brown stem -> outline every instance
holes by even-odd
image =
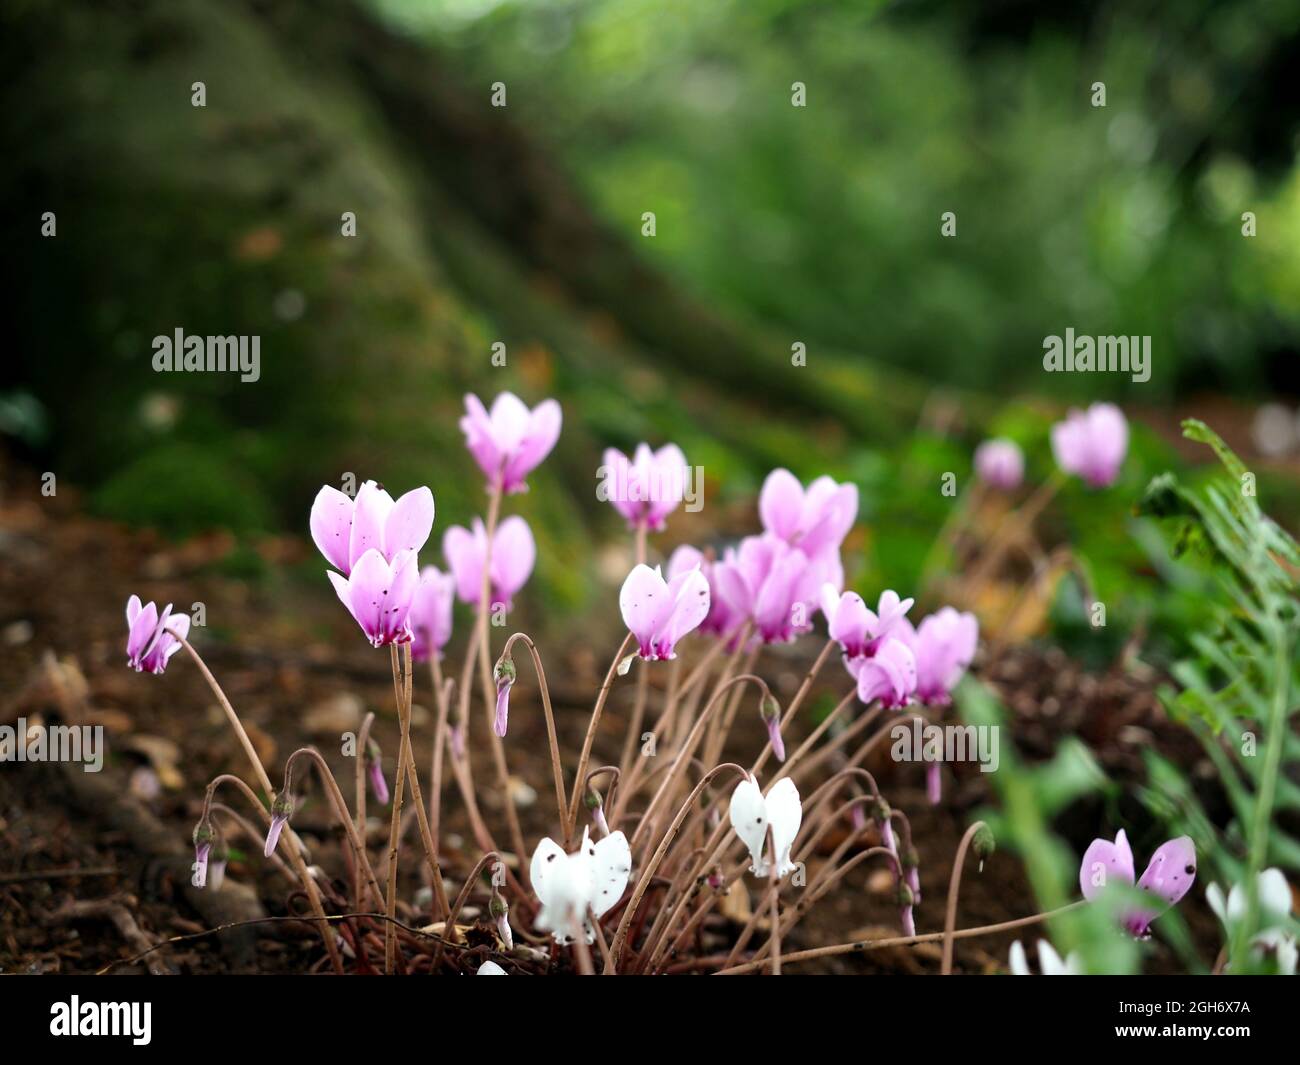
[[[950,878],[946,910],[942,954],[941,975],[950,975],[952,971],[953,957],[953,940],[961,876],[967,851],[976,834],[982,829],[987,830],[984,821],[976,821],[965,832],[959,844]]]
[[[811,960],[816,958],[864,952],[894,946],[908,946],[941,940],[946,933],[940,932],[907,937],[898,937],[876,940],[863,940],[817,948],[786,955],[784,959],[785,963]],[[952,934],[955,939],[971,938],[1020,928],[1043,922],[1086,904],[1086,900],[1081,900],[1053,910],[996,924],[973,928],[958,930]],[[761,967],[767,962],[760,960],[722,970],[714,975],[738,975]]]
[[[621,661],[625,656],[629,644],[634,638],[629,631],[625,636],[609,667],[598,695],[588,727],[578,765],[569,806],[569,810],[564,829],[564,847],[567,851],[574,835],[583,785],[594,739],[604,707]]]

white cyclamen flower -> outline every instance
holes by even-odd
[[[1257,881],[1260,932],[1251,940],[1257,954],[1275,953],[1280,972],[1294,976],[1300,959],[1295,938],[1285,927],[1292,905],[1291,890],[1281,869],[1271,868],[1260,872]],[[1247,907],[1246,892],[1242,884],[1233,885],[1225,899],[1222,889],[1217,883],[1211,883],[1205,892],[1210,906],[1223,924],[1230,940],[1239,921],[1244,919]]]
[[[1082,964],[1077,954],[1072,952],[1063,961],[1049,941],[1040,939],[1036,943],[1042,975],[1083,975]],[[1014,975],[1032,975],[1023,946],[1018,939],[1013,944],[1010,951],[1009,961],[1011,970]]]
[[[770,827],[773,847],[777,856],[778,876],[783,877],[796,868],[790,857],[791,848],[800,827],[802,818],[801,800],[793,781],[787,777],[778,781],[765,796],[760,792],[756,779],[748,777],[736,787],[731,798],[729,813],[733,829],[749,850],[752,860],[750,871],[760,877],[770,876],[771,868],[766,856],[766,839]]]
[[[542,905],[535,927],[553,933],[556,943],[563,945],[572,942],[573,932],[581,925],[588,943],[594,942],[594,932],[588,916],[588,907],[599,919],[618,902],[626,888],[631,870],[630,846],[623,832],[617,831],[596,842],[590,841],[589,830],[585,829],[581,844],[576,853],[568,854],[552,839],[544,838],[537,847],[530,865],[530,876],[534,891]]]
[[[482,963],[476,974],[477,975],[509,975],[501,966],[491,960],[487,960]]]

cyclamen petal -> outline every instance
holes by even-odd
[[[913,651],[917,669],[916,695],[919,700],[928,705],[942,706],[951,703],[951,693],[969,666],[974,656],[978,640],[978,622],[973,614],[959,612],[951,607],[946,607],[925,618],[915,630],[904,619],[897,628],[900,637]]]
[[[689,570],[674,577],[671,582],[665,581],[659,569],[639,564],[629,574],[620,591],[620,609],[625,625],[637,639],[639,656],[649,660],[674,658],[676,642],[700,625],[710,611],[710,597],[708,581],[698,569]]]
[[[309,522],[312,539],[327,561],[346,576],[350,572],[351,562],[350,548],[354,503],[351,497],[327,484],[321,488],[312,505]]]
[[[453,603],[456,592],[456,582],[454,576],[442,573],[437,567],[430,565],[422,569],[419,583],[413,596],[409,619],[413,636],[412,653],[414,661],[425,661],[431,658],[441,658],[442,650],[451,638],[453,625]]]
[[[313,540],[327,561],[346,577],[366,550],[378,550],[389,563],[402,551],[418,552],[427,542],[434,520],[435,508],[432,493],[426,486],[408,492],[394,502],[388,492],[373,481],[365,481],[359,489],[355,500],[330,486],[322,486],[313,503],[309,524]]]
[[[332,571],[327,574],[339,597],[375,647],[409,641],[412,637],[409,622],[410,609],[419,580],[415,554],[401,551],[390,566],[377,549],[366,550],[357,562],[350,577],[344,578]]]
[[[1080,886],[1084,897],[1089,900],[1096,899],[1113,878],[1125,884],[1133,884],[1135,879],[1133,855],[1125,831],[1121,828],[1113,843],[1103,839],[1095,839],[1085,853],[1080,868]]]

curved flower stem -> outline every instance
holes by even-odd
[[[527,647],[535,668],[547,728],[559,821],[562,826],[565,822],[566,810],[566,801],[561,758],[558,745],[558,738],[547,681],[541,658],[533,640],[525,633],[517,632],[508,639],[502,653],[502,657],[509,655],[515,642],[520,640]],[[526,855],[520,854],[521,863]]]
[[[776,976],[781,975],[781,919],[779,903],[780,878],[779,871],[779,858],[773,833],[769,824],[767,835],[771,848],[770,893],[770,914],[771,930],[769,945],[772,962],[771,975]]]
[[[377,905],[382,903],[384,897],[372,868],[363,842],[346,807],[343,796],[333,775],[320,752],[315,747],[302,747],[292,752],[285,762],[285,781],[290,781],[294,761],[300,756],[308,758],[317,770],[336,818],[344,829],[353,851],[358,882],[357,891],[358,898],[361,893],[359,884],[363,873]]]
[[[355,798],[355,822],[358,835],[364,842],[366,829],[367,786],[366,777],[366,753],[375,716],[373,711],[367,713],[357,734],[354,774]],[[354,910],[362,911],[360,880],[359,874],[355,880],[356,894],[354,900]],[[382,896],[379,896],[375,905],[382,905]]]
[[[752,682],[759,686],[765,696],[770,694],[768,686],[762,678],[754,674],[745,673],[732,678],[717,689],[697,720],[681,749],[677,754],[671,768],[650,802],[629,844],[634,854],[639,842],[652,829],[658,808],[669,794],[692,755],[705,729],[710,723],[716,708],[729,688],[736,687],[746,682]]]
[[[168,632],[186,649],[220,704],[239,740],[268,802],[274,799],[275,791],[248,735],[229,700],[202,658],[186,637],[168,628]],[[333,930],[325,919],[325,915],[319,892],[307,871],[300,854],[301,842],[291,828],[287,832],[291,845],[295,870],[303,881],[305,890],[317,920],[317,925],[336,973],[342,974],[344,970]],[[254,796],[255,803],[261,808],[261,801]],[[240,785],[246,787],[241,779]]]
[[[478,878],[489,865],[502,862],[500,854],[495,851],[489,851],[483,855],[470,873],[455,900],[450,907],[443,927],[443,938],[454,944],[459,941],[460,937],[455,925],[455,921],[477,883]],[[443,943],[440,939],[435,952],[433,967],[435,972],[441,957]]]
[[[799,764],[806,754],[857,698],[856,688],[847,693],[834,708],[817,726],[813,731],[787,758],[773,779],[772,784],[792,774],[793,767]],[[756,775],[758,767],[757,761],[750,771]],[[770,750],[770,743],[764,751]],[[879,713],[878,709],[869,713]]]
[[[429,831],[435,843],[439,838],[442,786],[442,775],[450,698],[442,679],[440,661],[434,652],[430,657],[431,679],[437,714],[432,760],[429,804]]]
[[[848,861],[834,869],[831,873],[823,878],[824,882],[817,892],[806,891],[795,907],[785,924],[786,931],[792,929],[808,910],[834,886],[857,866],[874,857],[881,856],[888,857],[895,865],[896,874],[901,874],[897,856],[885,847],[877,846],[857,853]],[[764,944],[750,961],[761,965],[767,957],[771,944]],[[733,950],[727,964],[731,964],[737,952]]]
[[[952,971],[953,957],[953,939],[961,876],[967,851],[977,832],[987,827],[983,821],[975,821],[964,834],[957,850],[950,879],[945,918],[942,954],[941,975],[950,975]]]
[[[268,801],[275,797],[275,791],[250,739],[232,705],[206,664],[190,642],[183,636],[169,628],[167,632],[179,641],[190,655],[219,702],[232,728],[235,732],[254,771],[255,778],[264,791]]]
[[[224,803],[213,801],[210,808],[213,813],[219,813],[224,816],[245,835],[254,847],[260,846],[264,843],[265,835],[265,830],[260,832],[251,822],[237,811]],[[277,852],[272,855],[270,860],[277,870],[291,882],[297,882],[292,870],[286,865]]]
[[[290,827],[286,826],[281,838],[289,852],[291,863],[308,899],[317,926],[336,974],[343,975],[345,971],[332,929],[325,914],[319,891],[302,857],[303,844]],[[225,782],[235,786],[260,813],[269,827],[272,817],[270,813],[245,781],[233,774],[220,774],[210,782],[205,797],[203,816],[207,818],[217,788]],[[272,788],[267,794],[275,794]]]
[[[807,672],[781,720],[781,730],[785,729],[793,719],[826,660],[836,645],[836,641],[828,640]],[[770,741],[763,749],[754,765],[753,771],[756,775],[764,766],[772,753]]]
[[[594,739],[607,698],[617,673],[618,665],[625,656],[633,635],[629,632],[625,636],[609,667],[596,701],[588,727],[578,765],[564,828],[564,846],[566,851],[573,840],[584,781]]]
[[[448,905],[446,892],[437,856],[437,845],[432,833],[419,783],[413,748],[410,737],[411,711],[413,692],[413,673],[410,642],[402,644],[400,665],[397,645],[392,645],[392,662],[394,669],[394,683],[398,701],[399,720],[403,736],[402,748],[406,755],[401,767],[410,783],[412,803],[415,808],[426,858],[431,875],[436,918],[446,914]]]
[[[863,940],[817,948],[786,955],[783,960],[786,964],[818,958],[871,951],[887,947],[906,946],[938,941],[944,938],[945,933],[939,932],[906,937],[895,937],[877,940]],[[1007,931],[1040,923],[1087,904],[1085,899],[1052,910],[992,925],[957,930],[952,934],[954,939],[970,938]],[[713,975],[739,975],[762,967],[767,962],[760,960],[721,970]]]
[[[724,772],[734,772],[743,778],[746,772],[742,767],[733,763],[724,763],[709,771],[697,784],[681,807],[669,826],[652,857],[643,870],[631,899],[624,910],[615,934],[605,972],[607,976],[615,973],[626,943],[627,936],[634,916],[657,870],[683,822],[690,813],[698,796],[715,777]],[[718,699],[716,695],[710,705],[714,705]]]

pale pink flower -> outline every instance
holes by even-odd
[[[665,519],[681,502],[685,494],[688,471],[685,456],[676,445],[668,444],[653,453],[646,443],[637,446],[632,460],[616,449],[606,449],[602,464],[603,479],[600,498],[609,500],[633,529],[639,525],[656,532],[664,527]]]
[[[1056,461],[1064,472],[1077,475],[1093,488],[1109,487],[1116,480],[1125,457],[1128,444],[1128,425],[1123,413],[1114,404],[1098,403],[1083,411],[1072,409],[1064,420],[1054,425],[1051,431],[1051,444]]]
[[[1194,883],[1196,872],[1196,853],[1191,837],[1183,836],[1165,842],[1155,852],[1137,887],[1151,899],[1152,905],[1128,910],[1121,917],[1121,924],[1133,936],[1142,938],[1149,934],[1149,925],[1167,909],[1177,904]],[[1095,839],[1084,854],[1079,873],[1080,886],[1085,899],[1096,900],[1112,882],[1133,886],[1135,869],[1133,855],[1124,830],[1120,829],[1113,843],[1104,839]]]
[[[1024,470],[1024,456],[1019,446],[1010,440],[997,438],[985,441],[978,446],[974,455],[975,471],[982,481],[990,486],[1003,491],[1014,491],[1022,483]]]
[[[394,501],[387,491],[373,481],[365,481],[354,499],[328,485],[321,488],[311,508],[310,529],[313,540],[328,562],[347,577],[366,550],[375,549],[391,564],[401,550],[416,555],[428,540],[434,520],[435,510],[433,495],[427,486],[414,489]]]
[[[488,480],[490,488],[508,493],[526,490],[525,477],[542,462],[555,445],[561,430],[562,416],[559,404],[553,399],[544,400],[531,410],[513,393],[503,392],[496,397],[489,413],[478,398],[471,394],[465,396],[466,415],[459,420],[468,449]]]
[[[536,557],[536,546],[529,526],[523,518],[516,515],[506,518],[497,528],[492,542],[489,585],[489,606],[503,605],[507,609],[511,608],[513,598],[527,582],[532,572]],[[443,536],[443,553],[455,580],[456,592],[461,601],[478,607],[480,598],[484,563],[487,553],[487,537],[483,522],[475,517],[470,531],[458,526],[451,526]]]
[[[710,610],[710,595],[708,581],[697,568],[679,574],[670,581],[665,581],[660,570],[639,563],[629,574],[620,590],[619,603],[623,619],[630,632],[638,639],[640,657],[650,660],[674,658],[676,642],[700,625]]]
[[[353,616],[374,647],[406,642],[412,639],[409,614],[419,579],[416,555],[411,551],[399,551],[390,565],[378,549],[370,548],[361,555],[347,578],[329,570],[327,574],[340,600]]]

